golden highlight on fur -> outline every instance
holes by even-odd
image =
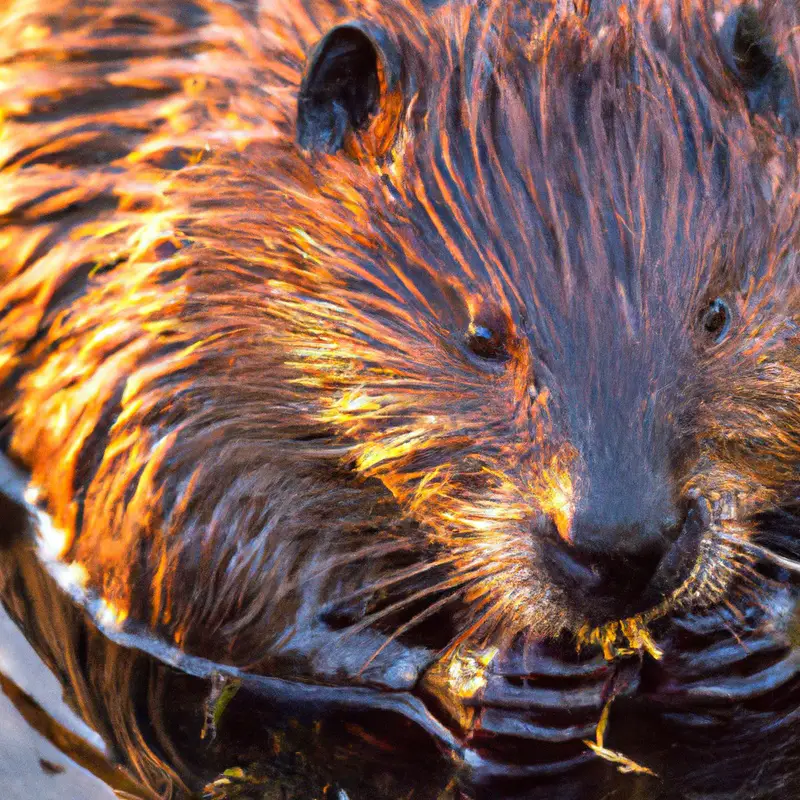
[[[484,10],[457,5],[427,17],[412,6],[327,9],[308,20],[296,7],[249,21],[227,4],[196,4],[197,25],[189,27],[159,7],[142,14],[118,2],[78,11],[66,5],[60,31],[22,2],[5,13],[3,325],[1,354],[13,454],[32,468],[33,482],[64,539],[60,557],[86,570],[88,584],[122,613],[149,622],[179,642],[226,640],[236,662],[275,641],[274,603],[288,603],[275,576],[295,575],[360,548],[408,549],[445,575],[402,599],[460,600],[470,613],[463,633],[551,635],[586,624],[542,574],[531,520],[547,513],[566,537],[584,443],[565,426],[563,403],[587,401],[614,375],[568,376],[588,394],[571,400],[568,387],[537,388],[538,363],[530,342],[549,336],[563,348],[586,347],[587,368],[623,353],[656,386],[667,369],[703,400],[687,434],[703,440],[683,479],[716,506],[730,496],[748,512],[775,506],[798,457],[797,410],[781,399],[799,391],[796,336],[795,202],[796,151],[787,139],[763,145],[770,119],[747,123],[740,99],[712,46],[714,31],[702,7],[641,6],[635,18],[603,12],[586,18],[495,5]],[[292,142],[294,99],[308,45],[338,16],[379,17],[402,45],[417,85],[389,158],[305,157]],[[715,513],[702,557],[688,582],[658,609],[722,598],[734,577],[748,575],[748,522]],[[502,371],[488,373],[458,350],[458,324],[474,319],[486,297],[514,332],[510,357]],[[689,358],[677,337],[691,341],[698,302],[712,287],[737,288],[736,330],[726,344]],[[572,234],[561,187],[536,172],[569,151],[558,180],[587,197],[582,230]],[[584,132],[563,102],[587,76]],[[174,587],[203,580],[215,587],[209,608]],[[747,237],[750,217],[773,215],[765,241]],[[706,72],[707,94],[689,97],[690,70]],[[714,160],[724,159],[728,188],[716,185]],[[671,49],[653,42],[669,17]],[[684,151],[687,129],[696,138],[693,164]],[[603,298],[597,310],[581,309],[587,295]],[[513,240],[497,212],[515,217]],[[619,254],[603,241],[611,223]],[[120,56],[110,62],[94,54],[110,49]],[[528,74],[540,82],[533,88],[517,85]],[[764,454],[752,451],[753,440],[769,442]],[[612,107],[636,107],[617,121]],[[495,65],[491,85],[482,58]]]
[[[383,634],[367,664],[433,618],[450,620],[440,652],[507,647],[520,635],[530,642],[566,634],[578,645],[600,644],[608,658],[633,650],[661,655],[647,626],[661,616],[720,603],[737,610],[760,594],[755,562],[772,552],[758,537],[759,517],[790,506],[797,498],[800,451],[800,293],[798,289],[798,150],[783,110],[753,108],[719,41],[735,2],[644,0],[633,8],[603,3],[532,3],[292,2],[12,0],[0,15],[0,411],[7,423],[9,454],[31,471],[34,503],[53,522],[43,549],[69,572],[67,582],[103,602],[108,621],[141,624],[190,653],[266,674],[333,605],[350,613],[341,641],[373,629]],[[547,570],[546,542],[573,543],[576,516],[600,482],[636,500],[665,485],[703,510],[705,524],[694,565],[659,602],[628,618],[599,621]],[[402,76],[364,130],[347,134],[343,153],[311,153],[296,144],[297,97],[309,51],[335,23],[354,19],[374,22],[402,57]],[[792,102],[800,90],[800,19],[793,3],[773,1],[760,14],[785,69],[781,84]],[[725,297],[733,316],[726,337],[716,342],[698,320],[715,297]],[[481,361],[464,344],[481,327],[504,333],[503,359]]]

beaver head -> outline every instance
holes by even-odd
[[[796,499],[800,453],[796,106],[800,60],[789,2],[768,12],[657,0],[624,10],[455,3],[429,13],[397,0],[329,27],[304,63],[300,24],[262,17],[258,45],[244,43],[210,102],[197,80],[178,90],[205,110],[198,118],[203,142],[170,173],[156,132],[127,155],[125,181],[109,168],[111,205],[91,231],[69,229],[77,242],[88,236],[105,268],[81,273],[81,290],[39,302],[48,326],[6,360],[18,369],[11,449],[26,464],[53,521],[54,552],[75,582],[96,592],[110,617],[143,620],[185,647],[241,664],[256,665],[308,620],[327,615],[360,630],[387,624],[400,637],[436,614],[452,620],[452,641],[506,641],[523,631],[537,639],[561,634],[648,647],[647,621],[680,608],[736,599],[750,587],[755,562]],[[222,135],[220,108],[242,124]],[[135,198],[144,184],[158,187],[143,205]]]

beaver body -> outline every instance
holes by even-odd
[[[16,0],[2,16],[3,95],[0,398],[6,454],[30,475],[24,495],[10,491],[3,560],[3,601],[68,687],[74,703],[140,777],[163,792],[194,790],[236,761],[299,799],[334,781],[354,797],[788,797],[799,792],[797,651],[793,643],[800,447],[800,312],[797,199],[800,61],[797,10],[788,0],[757,9],[735,3],[509,4],[154,2],[41,3]],[[207,735],[207,697],[221,679],[242,686],[213,735]]]

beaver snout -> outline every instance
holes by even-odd
[[[698,549],[704,526],[700,514],[690,505],[681,514],[676,507],[663,514],[635,519],[609,521],[600,514],[592,517],[588,510],[578,514],[573,518],[570,537],[554,537],[545,545],[545,561],[555,582],[563,588],[578,612],[593,624],[629,617],[658,605],[687,579],[698,557]]]

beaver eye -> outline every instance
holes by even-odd
[[[728,305],[723,299],[717,298],[711,302],[703,314],[701,320],[704,331],[712,337],[715,343],[721,342],[727,334],[730,327],[732,314]]]
[[[501,361],[506,359],[507,353],[504,334],[501,330],[478,324],[472,324],[468,330],[467,339],[467,344],[472,353],[483,359],[494,361]]]

